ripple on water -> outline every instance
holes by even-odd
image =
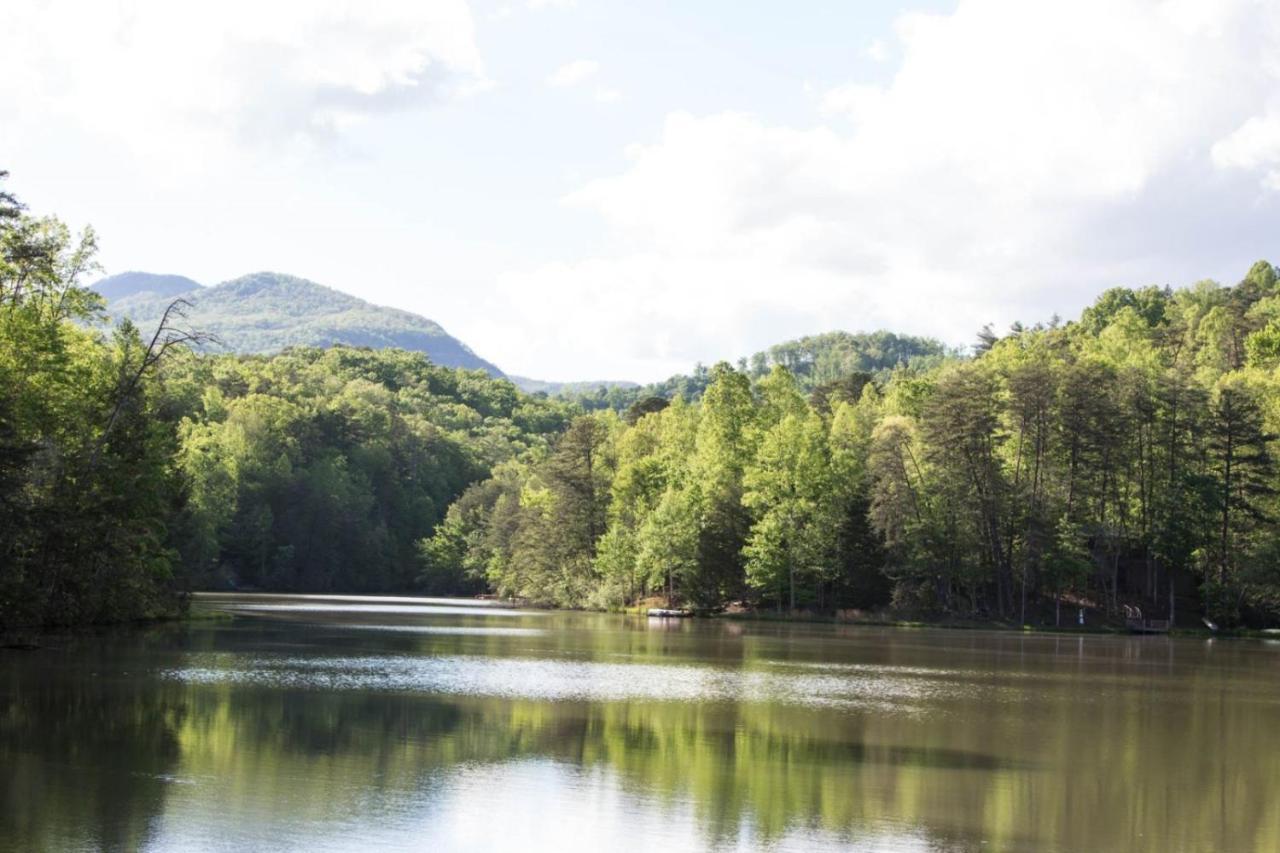
[[[664,665],[469,656],[373,656],[310,658],[257,656],[231,668],[210,656],[206,662],[197,654],[190,665],[164,671],[162,676],[189,683],[210,684],[226,683],[325,690],[386,690],[521,699],[581,701],[665,701],[680,702],[719,701],[754,702],[906,712],[941,700],[965,698],[974,688],[966,684],[900,676],[890,669],[858,673],[830,674],[798,672],[793,669],[748,670],[697,665]]]
[[[405,625],[369,623],[365,624],[342,624],[341,627],[364,631],[381,631],[441,635],[488,636],[521,636],[525,637],[546,635],[550,633],[544,629],[497,626],[493,627],[417,625]]]

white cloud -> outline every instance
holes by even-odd
[[[866,120],[883,101],[884,89],[876,85],[857,83],[851,83],[832,88],[823,94],[819,101],[819,111],[826,116],[844,116],[856,122]]]
[[[1269,189],[1280,190],[1280,157],[1280,115],[1271,114],[1263,116],[1252,116],[1232,133],[1215,143],[1211,150],[1212,161],[1220,168],[1254,171],[1266,166],[1262,184]]]
[[[526,4],[529,9],[537,11],[548,9],[567,9],[576,6],[576,0],[527,0]]]
[[[793,110],[763,94],[752,102],[773,113],[673,112],[635,137],[624,164],[603,171],[587,154],[583,126],[564,126],[582,145],[516,138],[504,152],[523,174],[598,176],[571,188],[562,211],[524,244],[515,236],[497,249],[460,226],[436,232],[437,246],[460,246],[447,279],[468,280],[481,304],[437,317],[503,367],[550,378],[654,378],[697,361],[737,356],[792,335],[832,328],[892,328],[966,341],[981,324],[1073,313],[1103,286],[1234,276],[1276,246],[1280,191],[1280,5],[1262,0],[1042,0],[959,0],[950,14],[903,16],[879,46],[849,34],[851,68],[885,56],[873,79],[838,79],[802,97],[814,108],[806,120],[779,121]],[[485,176],[492,184],[440,188],[440,200],[408,207],[379,180],[381,166],[405,175],[426,158],[401,125],[352,129],[385,112],[471,96],[490,88],[467,0],[309,0],[191,5],[149,0],[98,2],[9,0],[3,11],[5,73],[0,78],[0,165],[43,189],[26,200],[117,232],[105,244],[135,265],[160,245],[173,269],[204,263],[226,243],[237,267],[281,266],[326,279],[350,252],[328,237],[355,226],[359,245],[383,238],[385,278],[415,279],[424,234],[460,206],[513,199],[512,210],[537,209],[546,180],[513,190],[504,173]],[[614,101],[613,69],[583,58],[551,74],[586,99]],[[482,163],[465,132],[493,134],[461,109],[444,112],[457,145],[433,148],[443,170]],[[306,152],[316,145],[368,147],[369,158],[343,158],[341,187],[325,158],[253,156],[262,151]],[[632,75],[626,93],[630,124],[630,129],[665,92]],[[359,288],[371,262],[360,256],[334,284]],[[513,10],[572,5],[561,0],[502,0]],[[164,173],[187,169],[202,177],[170,188]],[[548,250],[554,241],[597,240],[591,249]],[[537,58],[517,48],[503,67],[525,67]],[[489,271],[510,264],[490,293]],[[484,245],[480,264],[462,246]],[[435,293],[417,306],[436,314]],[[388,222],[408,236],[392,241]],[[556,262],[519,264],[528,255]]]
[[[885,62],[889,60],[891,53],[889,46],[883,39],[874,39],[868,45],[865,51],[865,55],[874,62]]]
[[[334,137],[372,114],[474,92],[485,83],[483,65],[474,41],[472,16],[465,0],[395,0],[370,4],[347,0],[271,2],[236,0],[202,4],[180,4],[158,0],[86,4],[64,0],[16,0],[5,5],[5,29],[16,37],[6,40],[6,73],[0,76],[0,110],[17,121],[8,133],[24,133],[24,115],[34,124],[63,119],[91,127],[104,136],[122,139],[143,159],[205,159],[221,150],[258,144],[275,145],[311,144]]]
[[[546,78],[547,85],[556,88],[570,88],[579,86],[599,77],[600,63],[587,59],[579,59],[560,66]],[[611,103],[622,99],[622,93],[614,87],[598,82],[594,87],[592,96],[598,103]]]
[[[548,85],[555,87],[571,87],[587,81],[596,75],[599,70],[599,65],[596,61],[585,59],[579,59],[562,65],[548,76],[547,81]]]
[[[901,65],[882,89],[854,81],[822,96],[818,112],[842,121],[790,128],[747,114],[670,114],[656,140],[629,147],[627,168],[569,193],[566,204],[598,213],[612,228],[614,249],[505,276],[494,311],[508,305],[530,334],[493,357],[517,364],[545,328],[574,328],[548,362],[597,365],[590,373],[650,378],[691,361],[739,355],[794,334],[830,329],[887,327],[966,342],[983,322],[1044,319],[1055,310],[1074,313],[1101,288],[1118,284],[1184,283],[1206,275],[1238,275],[1261,253],[1274,250],[1275,214],[1241,202],[1280,165],[1280,123],[1267,112],[1280,84],[1280,7],[1243,0],[1214,3],[1090,0],[1069,4],[1015,0],[963,0],[951,15],[906,15],[895,26]]]

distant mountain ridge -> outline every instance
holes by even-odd
[[[924,368],[961,354],[934,339],[893,333],[884,330],[854,333],[839,330],[785,341],[738,360],[737,368],[753,379],[763,378],[774,366],[784,367],[791,372],[800,388],[806,392],[829,393],[857,377],[885,379],[896,368],[910,366]],[[672,399],[678,396],[688,400],[698,399],[713,381],[713,369],[705,364],[697,364],[691,374],[676,374],[664,380],[640,386],[634,383],[561,383],[562,387],[548,390],[549,395],[571,398],[589,408],[611,408],[622,411],[648,398]]]
[[[507,378],[527,393],[544,393],[550,396],[563,395],[572,395],[600,389],[635,389],[641,387],[640,383],[623,380],[556,381],[542,380],[509,374]]]
[[[102,280],[92,287],[107,299],[107,312],[113,319],[128,318],[144,329],[154,327],[171,301],[180,297],[191,301],[190,324],[213,335],[229,350],[245,353],[270,353],[294,346],[326,346],[338,344],[376,348],[398,348],[422,352],[438,365],[483,370],[496,377],[505,377],[505,373],[445,331],[438,323],[411,312],[372,304],[364,300],[302,278],[274,272],[257,272],[206,288],[185,277],[128,272]]]
[[[191,301],[190,321],[195,328],[213,334],[227,350],[245,353],[271,353],[293,346],[326,347],[337,343],[378,349],[395,347],[424,353],[439,366],[483,370],[495,377],[505,378],[524,391],[574,399],[590,407],[607,406],[622,409],[647,396],[697,398],[711,380],[709,367],[698,364],[690,375],[678,374],[659,382],[644,384],[614,380],[554,382],[507,374],[428,318],[399,309],[377,305],[311,281],[282,273],[259,272],[207,287],[187,277],[131,271],[108,277],[91,286],[107,300],[107,314],[114,319],[128,318],[145,330],[153,329],[175,297]],[[935,340],[886,332],[854,333],[835,331],[782,342],[739,361],[739,367],[755,378],[763,375],[775,364],[789,368],[806,391],[857,372],[879,373],[907,363],[922,364],[953,355],[947,348]]]
[[[105,278],[92,285],[92,289],[104,297],[108,302],[144,294],[151,294],[157,297],[170,299],[202,289],[202,285],[192,279],[179,275],[167,275],[133,271],[129,271]]]

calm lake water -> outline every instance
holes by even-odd
[[[222,610],[231,617],[61,641],[54,649],[0,652],[0,847],[15,850],[804,850],[1280,851],[1280,644],[1262,641],[1045,636],[974,632],[764,624],[519,611],[448,599],[201,596],[196,611]]]

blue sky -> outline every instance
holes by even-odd
[[[142,0],[109,4],[15,0],[7,11],[18,73],[0,80],[0,165],[32,208],[99,229],[107,271],[180,272],[208,284],[260,269],[284,271],[431,317],[509,372],[552,379],[659,378],[702,361],[733,358],[801,333],[885,328],[967,342],[980,325],[1076,314],[1104,286],[1237,279],[1257,257],[1274,257],[1280,154],[1280,10],[1265,2],[960,0],[942,3],[628,3],[597,0],[258,3],[236,0],[201,7]]]

